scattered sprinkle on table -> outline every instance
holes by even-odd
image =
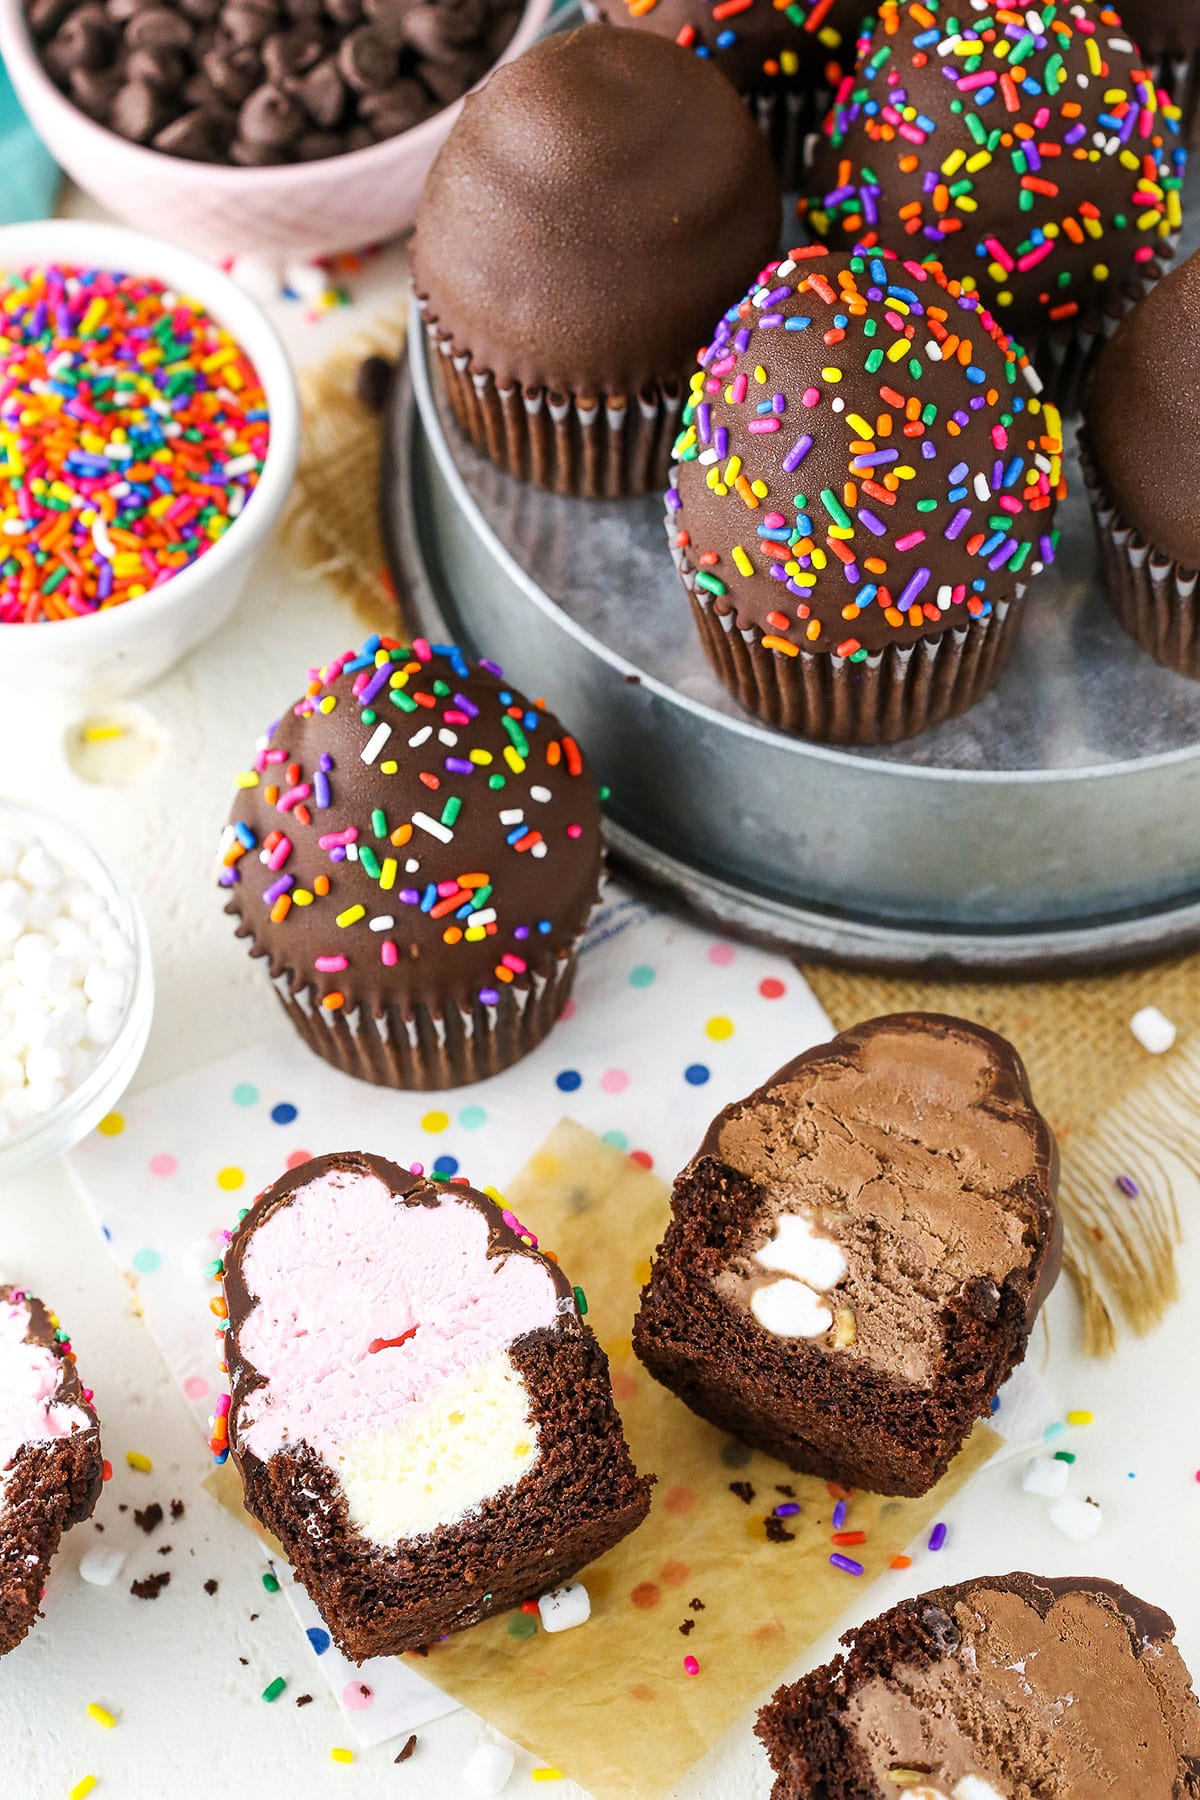
[[[948,1526],[943,1522],[937,1522],[932,1529],[928,1541],[928,1549],[932,1552],[937,1552],[942,1549],[946,1541]]]
[[[261,1578],[263,1588],[269,1593],[277,1593],[280,1589],[280,1583],[274,1573],[270,1571],[265,1571]]]
[[[415,1733],[410,1735],[394,1760],[395,1764],[400,1764],[410,1759],[416,1748],[418,1740]]]
[[[126,1454],[126,1462],[129,1468],[144,1473],[150,1473],[153,1467],[152,1458],[138,1451],[128,1450]]]
[[[140,598],[214,546],[242,511],[261,474],[269,437],[266,401],[258,376],[239,345],[202,307],[148,278],[104,270],[56,265],[0,274],[0,624],[31,624],[68,620]]]
[[[262,1692],[262,1699],[268,1703],[274,1702],[285,1690],[287,1684],[284,1677],[275,1677]]]
[[[556,1768],[533,1769],[530,1774],[531,1780],[535,1782],[546,1782],[559,1781],[564,1778],[562,1772]]]
[[[107,1729],[115,1727],[116,1720],[113,1713],[97,1703],[93,1702],[86,1707],[87,1716],[96,1723]]]
[[[1083,1426],[1093,1424],[1094,1416],[1090,1410],[1076,1410],[1067,1411],[1066,1418],[1067,1424],[1073,1426]]]
[[[73,1785],[69,1791],[68,1800],[83,1800],[97,1785],[97,1776],[88,1773]]]
[[[864,1572],[864,1565],[836,1551],[827,1558],[831,1565],[853,1576],[862,1576]]]
[[[329,1753],[331,1760],[338,1763],[352,1763],[354,1759],[354,1753],[351,1749],[344,1747],[332,1747]]]
[[[699,1674],[700,1670],[700,1665],[698,1659],[693,1655],[686,1655],[683,1660],[683,1665],[685,1673],[690,1676],[695,1676]]]

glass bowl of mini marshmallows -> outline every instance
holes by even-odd
[[[0,802],[0,1182],[72,1148],[108,1114],[135,1074],[148,1038],[153,1010],[153,971],[146,925],[133,894],[69,824],[36,809]]]

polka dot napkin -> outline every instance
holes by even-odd
[[[574,998],[562,1023],[528,1059],[483,1084],[441,1095],[390,1093],[354,1081],[315,1058],[291,1032],[128,1098],[71,1157],[74,1176],[120,1267],[134,1284],[145,1319],[205,1434],[221,1384],[209,1304],[214,1290],[205,1273],[238,1211],[288,1167],[321,1152],[360,1148],[502,1189],[566,1114],[668,1181],[690,1157],[716,1110],[759,1084],[792,1055],[832,1034],[827,1018],[798,973],[781,958],[720,940],[611,886],[583,945]],[[399,1659],[378,1659],[357,1670],[338,1655],[304,1591],[276,1570],[354,1737],[364,1744],[380,1742],[452,1709],[454,1703]]]

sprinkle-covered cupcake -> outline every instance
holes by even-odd
[[[1200,135],[1200,9],[1195,0],[1121,0],[1119,11],[1128,31],[1155,71],[1156,80],[1180,109],[1182,136],[1193,149]]]
[[[994,684],[1010,644],[1025,586],[1055,553],[1054,507],[1063,492],[1061,424],[1055,409],[1039,400],[1022,361],[977,299],[934,268],[875,253],[856,257],[812,247],[795,250],[722,320],[693,380],[668,501],[668,531],[703,643],[717,675],[747,709],[774,726],[822,741],[865,745],[903,738],[966,710]]]
[[[1160,92],[1114,10],[1093,0],[1049,0],[1034,11],[996,7],[979,0],[965,10],[950,0],[883,0],[876,20],[865,25],[855,70],[843,85],[816,157],[802,214],[816,233],[842,245],[882,246],[937,262],[977,292],[1007,332],[1027,351],[1062,410],[1076,410],[1106,327],[1157,278],[1172,254],[1181,222],[1180,191],[1186,154],[1178,134],[1178,112]]]
[[[749,103],[770,142],[785,188],[800,184],[805,135],[821,122],[851,65],[866,0],[752,0],[596,0],[584,8],[603,22],[640,29],[668,38],[699,57],[712,60]]]
[[[598,793],[578,744],[551,713],[512,690],[492,663],[469,664],[456,647],[373,637],[314,673],[303,696],[261,739],[239,790],[221,846],[221,881],[240,936],[264,959],[284,1009],[311,1048],[348,1073],[382,1085],[421,1089],[455,1087],[494,1074],[533,1049],[557,1019],[570,993],[577,944],[599,891],[601,852]]]
[[[1196,375],[1200,362],[1200,252],[1167,276],[1124,320],[1100,356],[1090,398],[1083,448],[1083,465],[1095,517],[1110,603],[1133,638],[1160,663],[1200,680],[1200,458],[1196,436]]]
[[[651,492],[665,483],[688,368],[711,323],[777,251],[782,200],[769,150],[730,83],[714,67],[656,36],[593,25],[551,36],[494,74],[467,102],[430,174],[421,202],[413,248],[414,280],[440,378],[460,428],[495,463],[537,486],[590,498]]]

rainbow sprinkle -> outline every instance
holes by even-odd
[[[235,340],[200,307],[152,280],[98,269],[50,265],[0,277],[0,625],[60,621],[105,610],[148,594],[213,547],[243,510],[262,472],[269,436],[267,407],[258,375]]]
[[[694,16],[678,29],[674,42],[704,59],[716,59],[740,88],[753,73],[756,86],[779,83],[796,84],[798,78],[812,79],[816,59],[825,55],[824,78],[828,87],[835,89],[843,76],[844,49],[851,45],[862,15],[862,0],[714,0],[714,4],[691,7]],[[625,0],[629,21],[636,22],[655,12],[661,0]]]
[[[1178,141],[1180,112],[1156,86],[1112,8],[1084,0],[1017,9],[977,4],[966,10],[945,0],[882,0],[877,18],[865,21],[855,71],[844,79],[825,129],[828,139],[816,170],[827,191],[800,204],[815,232],[868,248],[884,244],[901,251],[913,239],[983,295],[989,308],[1019,331],[1032,322],[1061,327],[1083,317],[1097,329],[1101,302],[1127,285],[1132,270],[1154,276],[1182,226],[1181,189],[1187,152]]]

